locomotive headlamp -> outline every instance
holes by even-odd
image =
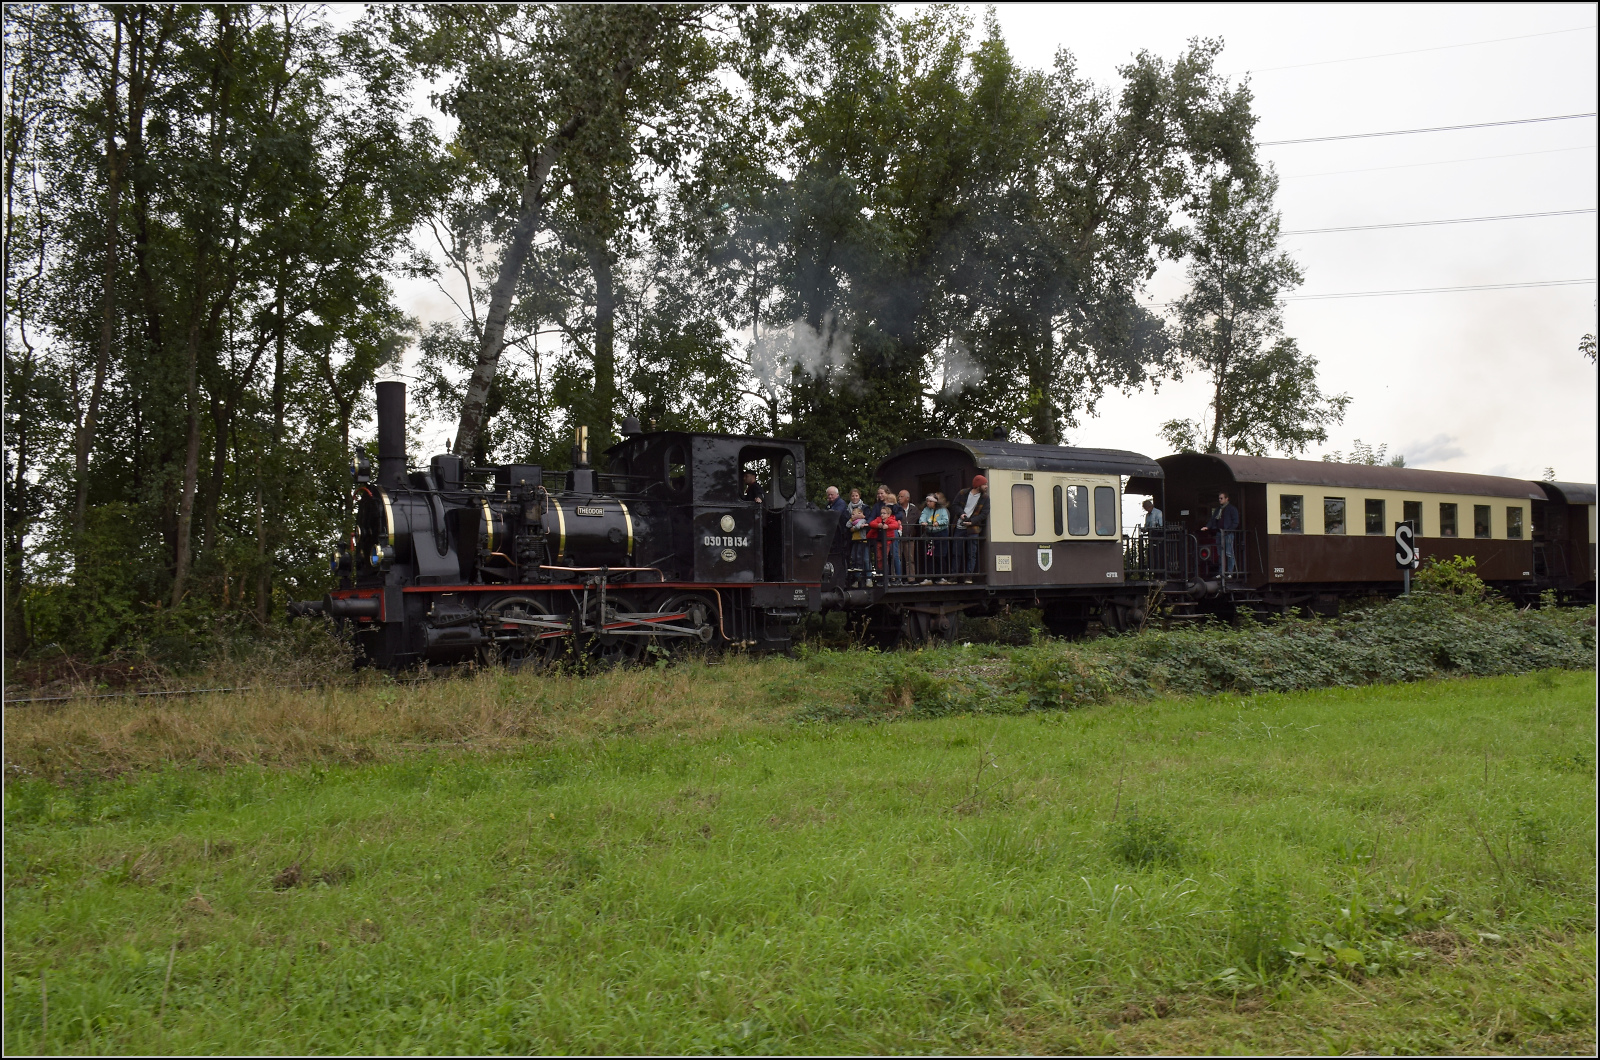
[[[394,553],[393,549],[387,545],[379,544],[374,546],[369,558],[372,566],[380,570],[388,570],[392,562]]]
[[[370,481],[371,473],[371,463],[364,449],[358,446],[354,449],[353,454],[351,468],[353,479],[358,483],[364,484]]]

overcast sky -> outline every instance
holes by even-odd
[[[1105,85],[1117,83],[1116,68],[1142,48],[1171,59],[1195,36],[1217,37],[1226,43],[1219,69],[1252,84],[1260,142],[1571,114],[1596,110],[1597,63],[1595,5],[1001,5],[997,12],[1007,40],[1020,62],[1047,68],[1059,47],[1075,53],[1082,73]],[[1362,440],[1405,455],[1410,466],[1536,478],[1550,466],[1560,479],[1596,481],[1596,371],[1576,350],[1580,335],[1596,329],[1596,286],[1579,286],[1292,301],[1286,314],[1289,333],[1320,361],[1323,388],[1353,396],[1347,419],[1311,457]],[[1280,202],[1285,230],[1595,208],[1597,187],[1595,118],[1262,148],[1282,178]],[[1305,295],[1596,278],[1596,215],[1587,215],[1287,237],[1284,244],[1306,270]],[[1207,388],[1193,379],[1103,401],[1098,414],[1069,433],[1069,444],[1165,454],[1157,429],[1167,419],[1203,415]],[[448,318],[450,303],[419,284],[399,284],[404,309],[427,320]],[[1182,268],[1169,265],[1150,287],[1151,302],[1171,299],[1183,292]]]
[[[1084,74],[1109,85],[1119,66],[1141,48],[1171,58],[1197,35],[1225,41],[1220,70],[1250,79],[1260,142],[1581,113],[1596,110],[1595,5],[1494,5],[1268,6],[1252,5],[1005,5],[997,10],[1006,39],[1021,62],[1045,67],[1062,46],[1075,53]],[[1533,477],[1552,466],[1561,479],[1596,480],[1596,372],[1577,352],[1578,337],[1596,328],[1596,286],[1569,287],[1293,301],[1286,312],[1288,331],[1320,361],[1324,389],[1354,397],[1347,417],[1326,448],[1348,450],[1353,439],[1386,445],[1416,467]],[[1596,204],[1596,121],[1592,118],[1516,126],[1262,148],[1282,178],[1280,202],[1285,230],[1593,208]],[[1283,244],[1306,269],[1302,295],[1317,294],[1596,278],[1596,216],[1578,216],[1287,237]],[[1203,384],[1190,381],[1103,402],[1098,416],[1071,433],[1071,443],[1164,453],[1156,428],[1168,418],[1200,416],[1207,400]],[[1171,299],[1183,291],[1182,270],[1165,268],[1151,288],[1152,301]]]

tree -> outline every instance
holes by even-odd
[[[661,148],[652,160],[670,162],[678,151],[674,136],[680,122],[696,113],[690,96],[709,87],[718,62],[704,32],[712,11],[696,5],[550,6],[529,4],[480,7],[437,5],[414,12],[395,8],[388,14],[393,36],[419,71],[452,79],[436,101],[460,122],[454,147],[486,178],[489,226],[500,249],[477,340],[477,358],[463,396],[454,451],[467,454],[480,446],[492,387],[537,235],[551,228],[558,207],[566,211],[563,240],[582,252],[591,272],[596,310],[592,346],[592,408],[601,444],[612,429],[616,404],[614,239],[631,207],[643,208],[647,199],[629,187],[636,158]]]
[[[1316,359],[1302,352],[1294,339],[1283,334],[1282,295],[1302,282],[1301,269],[1277,247],[1279,219],[1273,205],[1277,184],[1274,174],[1266,171],[1249,180],[1220,175],[1211,181],[1184,244],[1189,256],[1190,291],[1177,303],[1181,367],[1204,372],[1213,387],[1208,413],[1203,421],[1174,420],[1162,425],[1166,441],[1179,450],[1265,454],[1274,448],[1292,456],[1327,438],[1327,426],[1340,422],[1350,399],[1347,395],[1324,396],[1316,381]]]
[[[1596,363],[1597,355],[1596,337],[1594,333],[1588,333],[1581,337],[1579,343],[1579,352],[1592,363]]]

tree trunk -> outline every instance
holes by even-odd
[[[191,528],[198,473],[200,434],[198,379],[197,367],[201,330],[203,282],[199,282],[194,297],[186,343],[187,437],[182,483],[175,536],[175,559],[171,606],[177,609],[183,597],[191,560]]]
[[[209,398],[214,428],[214,452],[210,486],[206,500],[205,507],[201,556],[208,556],[216,543],[216,529],[221,496],[225,487],[226,463],[232,415],[232,402],[213,395]]]
[[[107,166],[106,219],[106,238],[104,251],[101,336],[88,408],[78,434],[75,457],[76,493],[73,524],[75,542],[81,547],[84,535],[89,478],[89,466],[108,364],[115,332],[115,299],[120,193],[120,159],[115,142],[115,127],[118,110],[118,86],[122,45],[122,16],[118,12],[114,18],[114,40],[110,68],[104,93],[106,110],[105,147]]]
[[[521,195],[518,219],[506,248],[496,280],[491,290],[477,362],[467,388],[452,452],[463,455],[472,453],[486,420],[486,403],[504,345],[504,334],[516,287],[535,237],[541,225],[545,202],[544,191],[550,172],[565,146],[584,124],[584,117],[574,115],[533,158]]]
[[[613,267],[607,242],[602,241],[590,246],[589,256],[596,287],[596,307],[594,349],[594,393],[592,415],[597,422],[589,424],[595,435],[592,451],[601,454],[610,446],[617,396],[614,347],[615,329],[615,300]]]
[[[1029,421],[1029,432],[1035,444],[1048,445],[1060,445],[1060,430],[1053,406],[1051,371],[1054,359],[1054,336],[1047,326],[1043,341],[1043,348],[1034,355],[1030,374],[1031,406]]]

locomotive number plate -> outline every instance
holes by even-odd
[[[576,514],[580,516],[590,516],[599,517],[604,516],[606,510],[602,507],[596,506],[576,506]]]

